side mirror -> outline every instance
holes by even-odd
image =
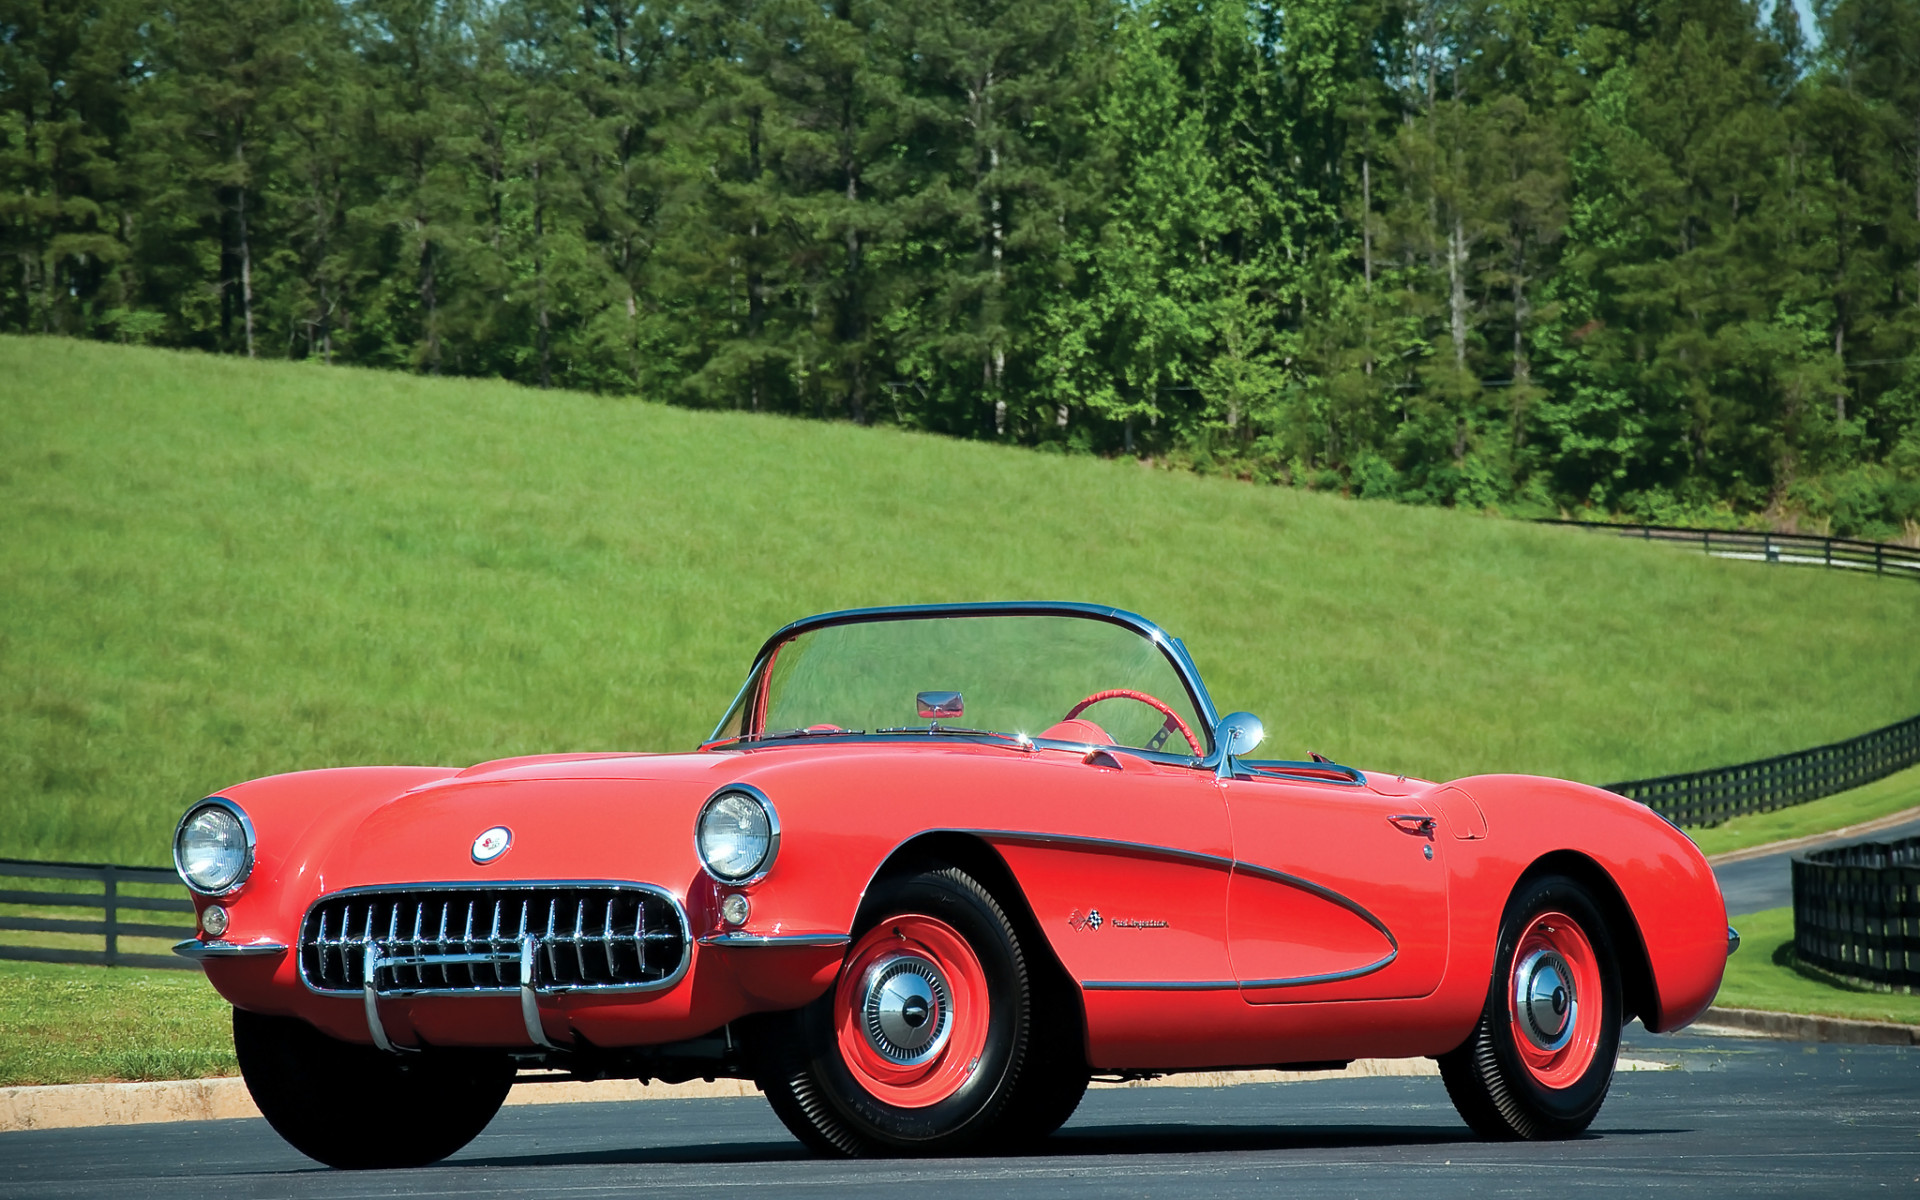
[[[1224,751],[1224,755],[1229,758],[1245,755],[1252,752],[1264,739],[1264,725],[1258,717],[1248,712],[1234,712],[1222,718],[1214,729],[1216,752]]]

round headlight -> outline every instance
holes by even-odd
[[[729,883],[738,883],[762,876],[770,867],[777,851],[779,836],[778,822],[770,802],[758,792],[737,786],[714,795],[703,808],[697,821],[696,846],[704,867],[712,876]]]
[[[207,895],[221,895],[234,889],[248,877],[253,865],[254,838],[252,828],[243,811],[228,801],[216,797],[195,806],[183,818],[176,832],[174,851],[176,869],[190,889]]]

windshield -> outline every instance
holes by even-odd
[[[862,620],[803,631],[774,648],[714,734],[714,739],[983,732],[1085,744],[1107,744],[1179,754],[1204,753],[1210,737],[1192,696],[1164,646],[1134,628],[1090,616],[973,614]]]

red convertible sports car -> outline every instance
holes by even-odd
[[[1564,1138],[1589,1126],[1608,1091],[1624,1021],[1668,1031],[1692,1021],[1713,999],[1734,940],[1712,872],[1689,838],[1641,804],[1574,782],[1494,774],[1438,784],[1331,763],[1254,758],[1262,723],[1244,712],[1219,717],[1184,645],[1141,617],[1111,608],[1059,603],[919,606],[829,613],[792,623],[767,641],[713,737],[691,753],[543,755],[457,768],[385,767],[300,772],[241,784],[191,806],[175,834],[175,864],[196,897],[200,936],[181,945],[233,1005],[235,1051],[252,1095],[271,1124],[298,1150],[339,1168],[425,1164],[454,1152],[486,1126],[523,1069],[576,1078],[750,1078],[805,1144],[830,1154],[953,1153],[1047,1136],[1072,1114],[1090,1079],[1240,1067],[1334,1068],[1361,1056],[1432,1056],[1465,1122],[1489,1138]]]

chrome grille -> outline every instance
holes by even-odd
[[[373,990],[380,995],[463,994],[519,991],[529,964],[535,991],[647,990],[676,982],[687,965],[689,938],[684,912],[670,894],[648,885],[593,883],[496,886],[424,885],[391,889],[353,889],[323,897],[306,913],[299,944],[300,971],[309,988],[323,992],[364,993],[371,970]]]

